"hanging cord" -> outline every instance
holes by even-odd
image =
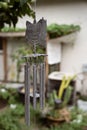
[[[35,14],[34,21],[34,25],[36,22],[36,1],[38,0],[33,0],[34,4],[34,10]],[[34,49],[33,51],[35,55],[36,53],[36,42],[33,47]]]
[[[34,6],[35,17],[34,18],[34,23],[36,23],[36,4],[37,0],[33,0]]]

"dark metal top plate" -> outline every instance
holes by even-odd
[[[26,28],[27,26],[26,31],[26,39],[29,45],[30,44],[34,44],[32,45],[37,44],[38,44],[45,47],[46,45],[46,41],[47,29],[46,20],[44,20],[43,18],[41,19],[36,23],[33,23],[33,24],[27,21],[26,24]]]

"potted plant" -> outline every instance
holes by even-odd
[[[70,99],[72,95],[73,91],[73,88],[70,84],[74,77],[75,79],[75,76],[74,76],[66,78],[65,75],[60,86],[57,91],[55,90],[53,90],[52,94],[51,92],[48,100],[48,106],[47,104],[48,109],[46,113],[45,112],[45,116],[47,120],[49,123],[50,124],[52,125],[59,124],[62,122],[69,122],[71,121],[70,112],[68,108]]]

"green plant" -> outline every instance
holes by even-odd
[[[0,130],[17,130],[21,129],[21,127],[20,123],[17,118],[18,117],[13,118],[15,117],[11,114],[11,112],[7,110],[3,113],[0,113]]]
[[[79,31],[80,30],[80,26],[79,25],[75,25],[71,24],[72,25],[63,24],[59,25],[59,24],[54,23],[52,24],[47,27],[47,31],[50,39],[53,38],[55,38],[69,34],[73,32]]]
[[[0,88],[0,98],[6,100],[7,100],[9,96],[10,96],[8,91],[3,87],[4,88]]]
[[[18,118],[24,117],[24,112],[25,114],[24,109],[24,105],[20,103],[16,104],[15,103],[16,107],[15,108],[11,108],[11,110],[10,110],[12,115],[13,115],[14,118],[16,116]],[[11,106],[10,105],[10,107],[11,107]]]
[[[25,30],[25,28],[20,28],[14,27],[16,28],[10,27],[3,27],[1,30],[1,32],[24,32]]]
[[[58,90],[58,91],[57,93],[54,89],[53,91],[50,95],[49,100],[50,101],[48,101],[50,106],[54,106],[56,102],[60,102],[61,101],[61,103],[60,103],[61,105],[57,104],[61,107],[66,107],[68,104],[71,97],[72,91],[73,89],[71,85],[70,86],[70,82],[77,76],[72,76],[67,78],[64,76],[60,86]]]
[[[58,124],[60,125],[53,126],[49,129],[52,130],[84,130],[84,127],[87,126],[87,113],[86,113],[82,111],[76,107],[74,107],[74,108],[70,110],[71,118],[71,122],[67,123],[66,122],[64,123]],[[78,120],[77,118],[79,114],[82,116],[82,120],[79,122],[78,123],[79,118]],[[76,120],[75,121],[75,122],[72,121]]]
[[[19,48],[15,51],[11,57],[13,61],[16,61],[17,65],[16,63],[17,67],[17,79],[19,82],[19,75],[21,71],[21,66],[22,68],[23,63],[25,63],[25,58],[22,57],[25,56],[26,56],[35,52],[33,52],[33,47],[31,46],[26,45],[24,46],[23,46]],[[36,52],[39,53],[44,54],[45,52],[45,48],[40,48],[40,46],[37,46],[36,48]],[[41,61],[43,61],[43,57],[40,57],[35,60],[33,57],[30,62],[30,63],[34,62],[39,63]]]
[[[0,88],[0,98],[1,98],[7,101],[9,105],[10,104],[14,104],[18,102],[19,100],[19,95],[16,89],[12,88],[7,88],[3,85],[1,85]]]
[[[33,0],[1,0],[0,3],[0,29],[4,27],[6,23],[7,24],[8,24],[10,27],[12,23],[15,28],[17,21],[18,23],[18,18],[21,17],[25,16],[27,13],[28,16],[32,16],[34,19],[35,15],[35,14],[31,7],[32,1]]]

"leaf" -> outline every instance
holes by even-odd
[[[32,17],[33,19],[35,16],[35,14],[33,10],[30,5],[31,5],[31,0],[9,0],[9,2],[7,1],[2,1],[4,0],[0,1],[0,29],[3,28],[4,24],[5,26],[5,23],[9,25],[9,26],[13,25],[15,27],[18,21],[18,18],[21,17],[25,16],[27,13],[27,15]]]
[[[20,5],[22,6],[29,1],[27,0],[20,0]]]

